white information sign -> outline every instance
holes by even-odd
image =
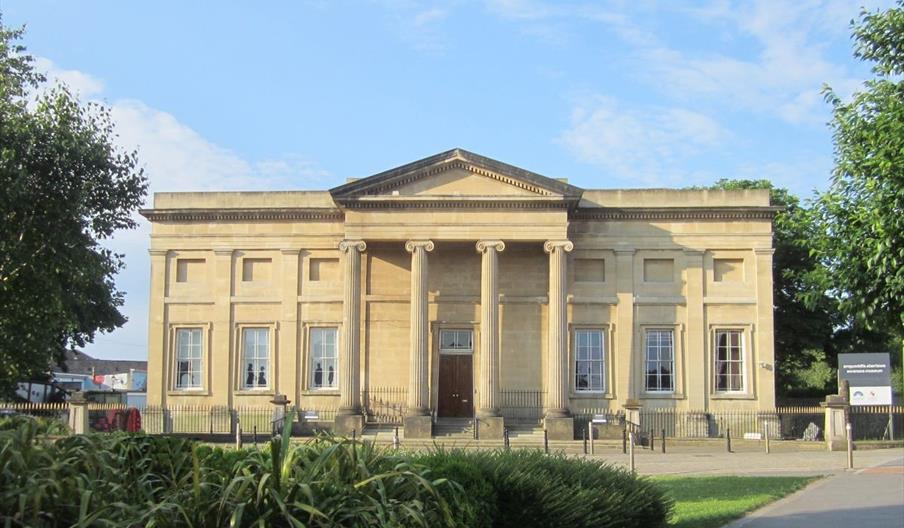
[[[852,405],[892,405],[892,391],[890,386],[879,386],[877,387],[850,387],[850,401]]]

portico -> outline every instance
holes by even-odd
[[[773,404],[772,371],[759,365],[772,363],[771,312],[757,308],[771,302],[771,245],[771,209],[767,193],[736,191],[586,190],[462,150],[455,149],[325,191],[301,193],[168,193],[156,195],[154,208],[142,212],[152,221],[152,282],[149,397],[159,403],[250,404],[282,392],[305,408],[334,409],[336,432],[362,431],[373,419],[372,401],[364,396],[382,388],[399,395],[406,438],[431,437],[435,420],[450,416],[477,419],[482,438],[497,437],[527,404],[512,401],[512,394],[530,393],[551,438],[572,438],[574,414],[621,410],[627,405],[704,409],[725,405],[768,408]],[[244,384],[246,366],[266,373],[266,383]],[[252,329],[257,340],[253,352],[246,344]]]

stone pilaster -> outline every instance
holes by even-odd
[[[700,411],[708,408],[708,390],[707,375],[708,369],[703,367],[707,365],[705,349],[707,332],[705,327],[704,312],[704,251],[689,249],[684,249],[685,269],[685,294],[687,310],[686,343],[686,365],[697,366],[701,368],[687,368],[686,373],[686,381],[687,385],[685,389],[689,410]],[[681,383],[676,375],[675,381],[677,390],[681,390]],[[643,372],[639,372],[638,380],[642,387],[643,381]],[[642,349],[640,352],[641,364],[644,353]],[[680,339],[680,335],[674,335],[676,342]]]
[[[758,395],[760,409],[770,409],[775,407],[775,369],[774,346],[773,265],[774,248],[755,249],[756,271],[757,321],[754,338],[756,342],[751,368],[757,384],[755,392],[749,388],[750,392]]]
[[[573,250],[573,243],[568,240],[549,240],[544,245],[544,250],[549,256],[549,281],[547,327],[547,374],[546,378],[547,404],[544,424],[550,440],[570,440],[574,439],[573,420],[568,409],[569,397],[569,381],[567,313],[566,297],[567,293],[567,253]]]
[[[202,385],[213,397],[214,404],[232,407],[235,403],[233,392],[236,387],[235,378],[236,358],[232,351],[232,340],[234,332],[232,310],[234,250],[229,248],[214,248],[214,277],[212,283],[214,293],[215,305],[212,321],[212,333],[205,335],[204,339],[211,339],[211,345],[209,350],[212,357],[205,359]]]
[[[340,400],[336,420],[336,432],[341,435],[348,435],[355,429],[359,434],[363,426],[363,417],[360,412],[360,348],[361,272],[361,253],[366,250],[366,242],[359,240],[342,240],[339,245],[339,249],[344,255],[343,319],[339,364]]]
[[[498,253],[504,250],[505,244],[500,240],[486,241],[482,240],[476,243],[476,250],[482,254],[481,283],[480,365],[477,394],[478,398],[477,413],[479,419],[498,417],[499,371],[499,328],[498,324],[499,312],[498,285]]]
[[[282,271],[281,312],[278,335],[279,341],[278,349],[281,353],[275,356],[277,364],[279,384],[273,388],[294,397],[298,402],[300,394],[300,381],[298,377],[299,367],[297,362],[299,358],[297,353],[298,347],[298,312],[299,270],[300,249],[281,249]]]
[[[149,250],[151,266],[148,324],[148,341],[149,345],[148,364],[147,395],[148,405],[165,405],[167,390],[173,385],[170,372],[172,350],[167,351],[168,334],[164,301],[166,294],[167,268],[167,250],[162,250],[153,249]]]
[[[412,416],[423,416],[429,414],[428,367],[429,361],[428,336],[428,257],[427,253],[434,249],[434,242],[427,240],[407,241],[404,248],[411,254],[410,323],[410,347],[408,404],[407,413]]]
[[[642,380],[642,376],[636,378],[633,373],[643,369],[643,362],[632,361],[634,348],[634,264],[635,250],[626,248],[616,248],[616,289],[617,303],[616,310],[615,343],[613,360],[616,370],[616,398],[624,405],[628,400],[637,398],[639,392],[637,388],[637,379]]]

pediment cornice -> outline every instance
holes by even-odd
[[[330,192],[335,202],[343,206],[355,208],[399,207],[389,202],[405,203],[404,207],[478,207],[479,200],[470,197],[452,196],[429,200],[424,197],[406,201],[392,195],[393,191],[419,180],[452,170],[462,170],[501,182],[529,192],[533,195],[519,197],[520,202],[535,201],[539,199],[541,204],[551,201],[566,203],[568,207],[576,206],[584,190],[566,183],[460,149],[448,151],[333,188]],[[379,196],[387,199],[376,203],[367,200]],[[358,204],[367,201],[367,206]]]

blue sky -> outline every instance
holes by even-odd
[[[819,92],[824,82],[849,95],[869,76],[868,66],[852,59],[848,22],[858,14],[860,3],[844,0],[661,2],[640,1],[554,2],[508,0],[423,2],[400,0],[368,1],[176,2],[0,0],[5,25],[28,25],[25,42],[41,69],[77,90],[84,100],[99,100],[111,107],[123,147],[138,149],[154,191],[265,189],[324,189],[458,146],[587,188],[668,187],[710,184],[720,178],[766,178],[803,196],[827,186],[833,159],[828,109]],[[98,357],[140,359],[146,357],[148,225],[118,236],[110,245],[126,254],[127,267],[116,281],[127,294],[127,325],[85,349]],[[886,7],[892,2],[862,1],[869,8]]]

